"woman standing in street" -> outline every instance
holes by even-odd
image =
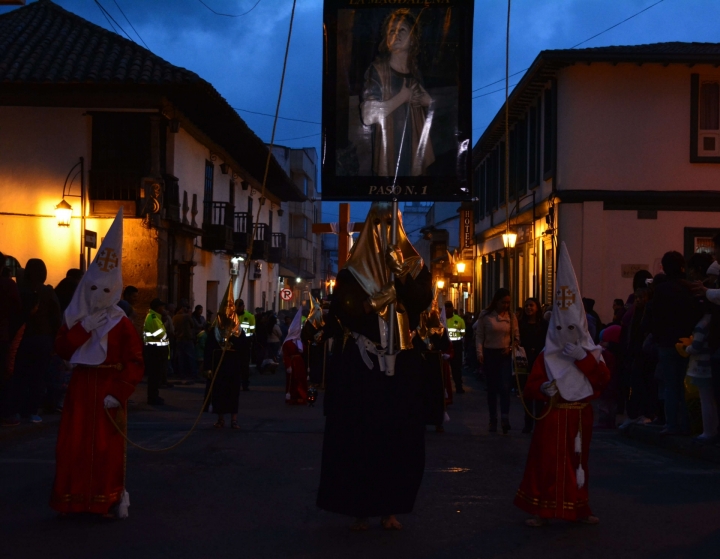
[[[541,307],[539,302],[536,298],[532,297],[526,300],[523,307],[523,313],[520,318],[519,325],[520,345],[524,348],[528,363],[527,374],[520,375],[521,389],[523,389],[535,361],[545,345],[548,326],[541,313]],[[526,402],[525,423],[522,433],[528,434],[532,432],[534,420],[530,413],[537,417],[545,402],[532,400]]]
[[[476,331],[476,344],[478,361],[484,367],[487,383],[488,403],[490,419],[489,424],[489,432],[497,432],[497,398],[500,397],[501,417],[501,424],[504,435],[510,430],[509,415],[511,376],[511,367],[512,351],[518,344],[519,336],[517,319],[510,312],[510,291],[505,288],[501,288],[496,291],[489,306],[480,314]]]

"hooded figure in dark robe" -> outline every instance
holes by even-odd
[[[321,476],[317,504],[322,509],[355,517],[357,529],[367,529],[367,517],[381,516],[386,529],[397,529],[401,527],[393,515],[412,511],[424,470],[423,378],[421,350],[424,345],[419,339],[410,340],[410,332],[418,326],[420,313],[433,301],[431,275],[399,225],[397,246],[390,245],[392,215],[390,203],[374,203],[371,208],[362,232],[345,267],[339,272],[330,310],[325,320],[325,337],[334,336],[332,362],[328,368],[324,406],[326,421]],[[397,336],[400,350],[395,359],[386,355],[389,320],[398,320]],[[401,311],[391,317],[387,307],[394,300]],[[390,280],[391,273],[395,273],[395,281]]]

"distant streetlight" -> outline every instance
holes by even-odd
[[[458,274],[464,274],[466,267],[466,266],[465,262],[458,262],[456,265],[456,269]]]
[[[84,158],[80,157],[67,174],[63,187],[62,194],[62,198],[55,208],[55,214],[59,227],[69,227],[72,215],[72,206],[64,199],[67,197],[75,197],[80,198],[80,216],[81,220],[80,233],[80,270],[86,271],[86,263],[84,254],[85,244],[85,214],[86,198],[84,176]],[[71,194],[72,185],[75,179],[79,175],[80,177],[80,194]],[[73,173],[79,167],[78,172]],[[88,262],[89,260],[89,249],[88,251]]]
[[[438,279],[436,284],[438,289],[444,289],[445,285],[445,284],[444,280],[440,279]]]
[[[502,234],[503,244],[505,248],[514,248],[516,243],[517,238],[517,234],[513,232],[510,232]]]
[[[296,283],[299,283],[303,280],[299,277],[296,278]]]

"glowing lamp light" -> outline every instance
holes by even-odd
[[[462,274],[465,272],[466,268],[466,264],[463,262],[458,262],[456,265],[457,272],[458,274]]]
[[[504,248],[514,248],[516,243],[517,237],[516,233],[509,232],[502,235],[503,242]]]
[[[296,283],[299,283],[303,280],[299,277],[296,278]]]
[[[59,204],[55,208],[55,213],[59,227],[69,227],[71,219],[72,213],[72,208],[63,198]]]
[[[437,281],[437,288],[439,289],[443,289],[445,285],[445,284],[444,280],[440,279],[438,280]]]

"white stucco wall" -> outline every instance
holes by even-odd
[[[579,282],[582,295],[596,300],[595,309],[606,323],[612,319],[612,301],[616,298],[626,299],[632,291],[632,278],[621,278],[621,265],[626,264],[645,265],[653,275],[662,271],[660,260],[665,252],[673,250],[683,253],[685,227],[718,227],[720,221],[716,212],[680,212],[658,211],[658,220],[638,220],[636,211],[604,210],[601,202],[586,202],[581,204],[560,204],[558,211],[559,219],[559,241],[565,241]]]
[[[85,159],[85,172],[89,167],[90,117],[83,116],[84,109],[70,109],[13,107],[0,107],[0,207],[3,213],[0,217],[0,251],[12,255],[24,266],[28,258],[42,258],[48,267],[48,283],[55,285],[64,277],[67,269],[79,267],[80,237],[80,209],[80,198],[68,197],[67,200],[73,208],[73,219],[69,228],[58,227],[53,208],[61,201],[64,181],[68,173],[82,155]],[[88,222],[87,228],[98,232],[100,237],[107,229],[93,222]],[[71,194],[80,194],[80,178],[78,175],[72,187]]]
[[[560,71],[558,82],[558,189],[651,190],[713,190],[718,188],[720,168],[717,164],[690,164],[690,75],[694,74],[719,76],[718,69],[708,65],[696,65],[690,68],[685,65],[674,64],[664,67],[658,64],[637,65],[633,64],[594,64],[590,65],[578,64]]]

